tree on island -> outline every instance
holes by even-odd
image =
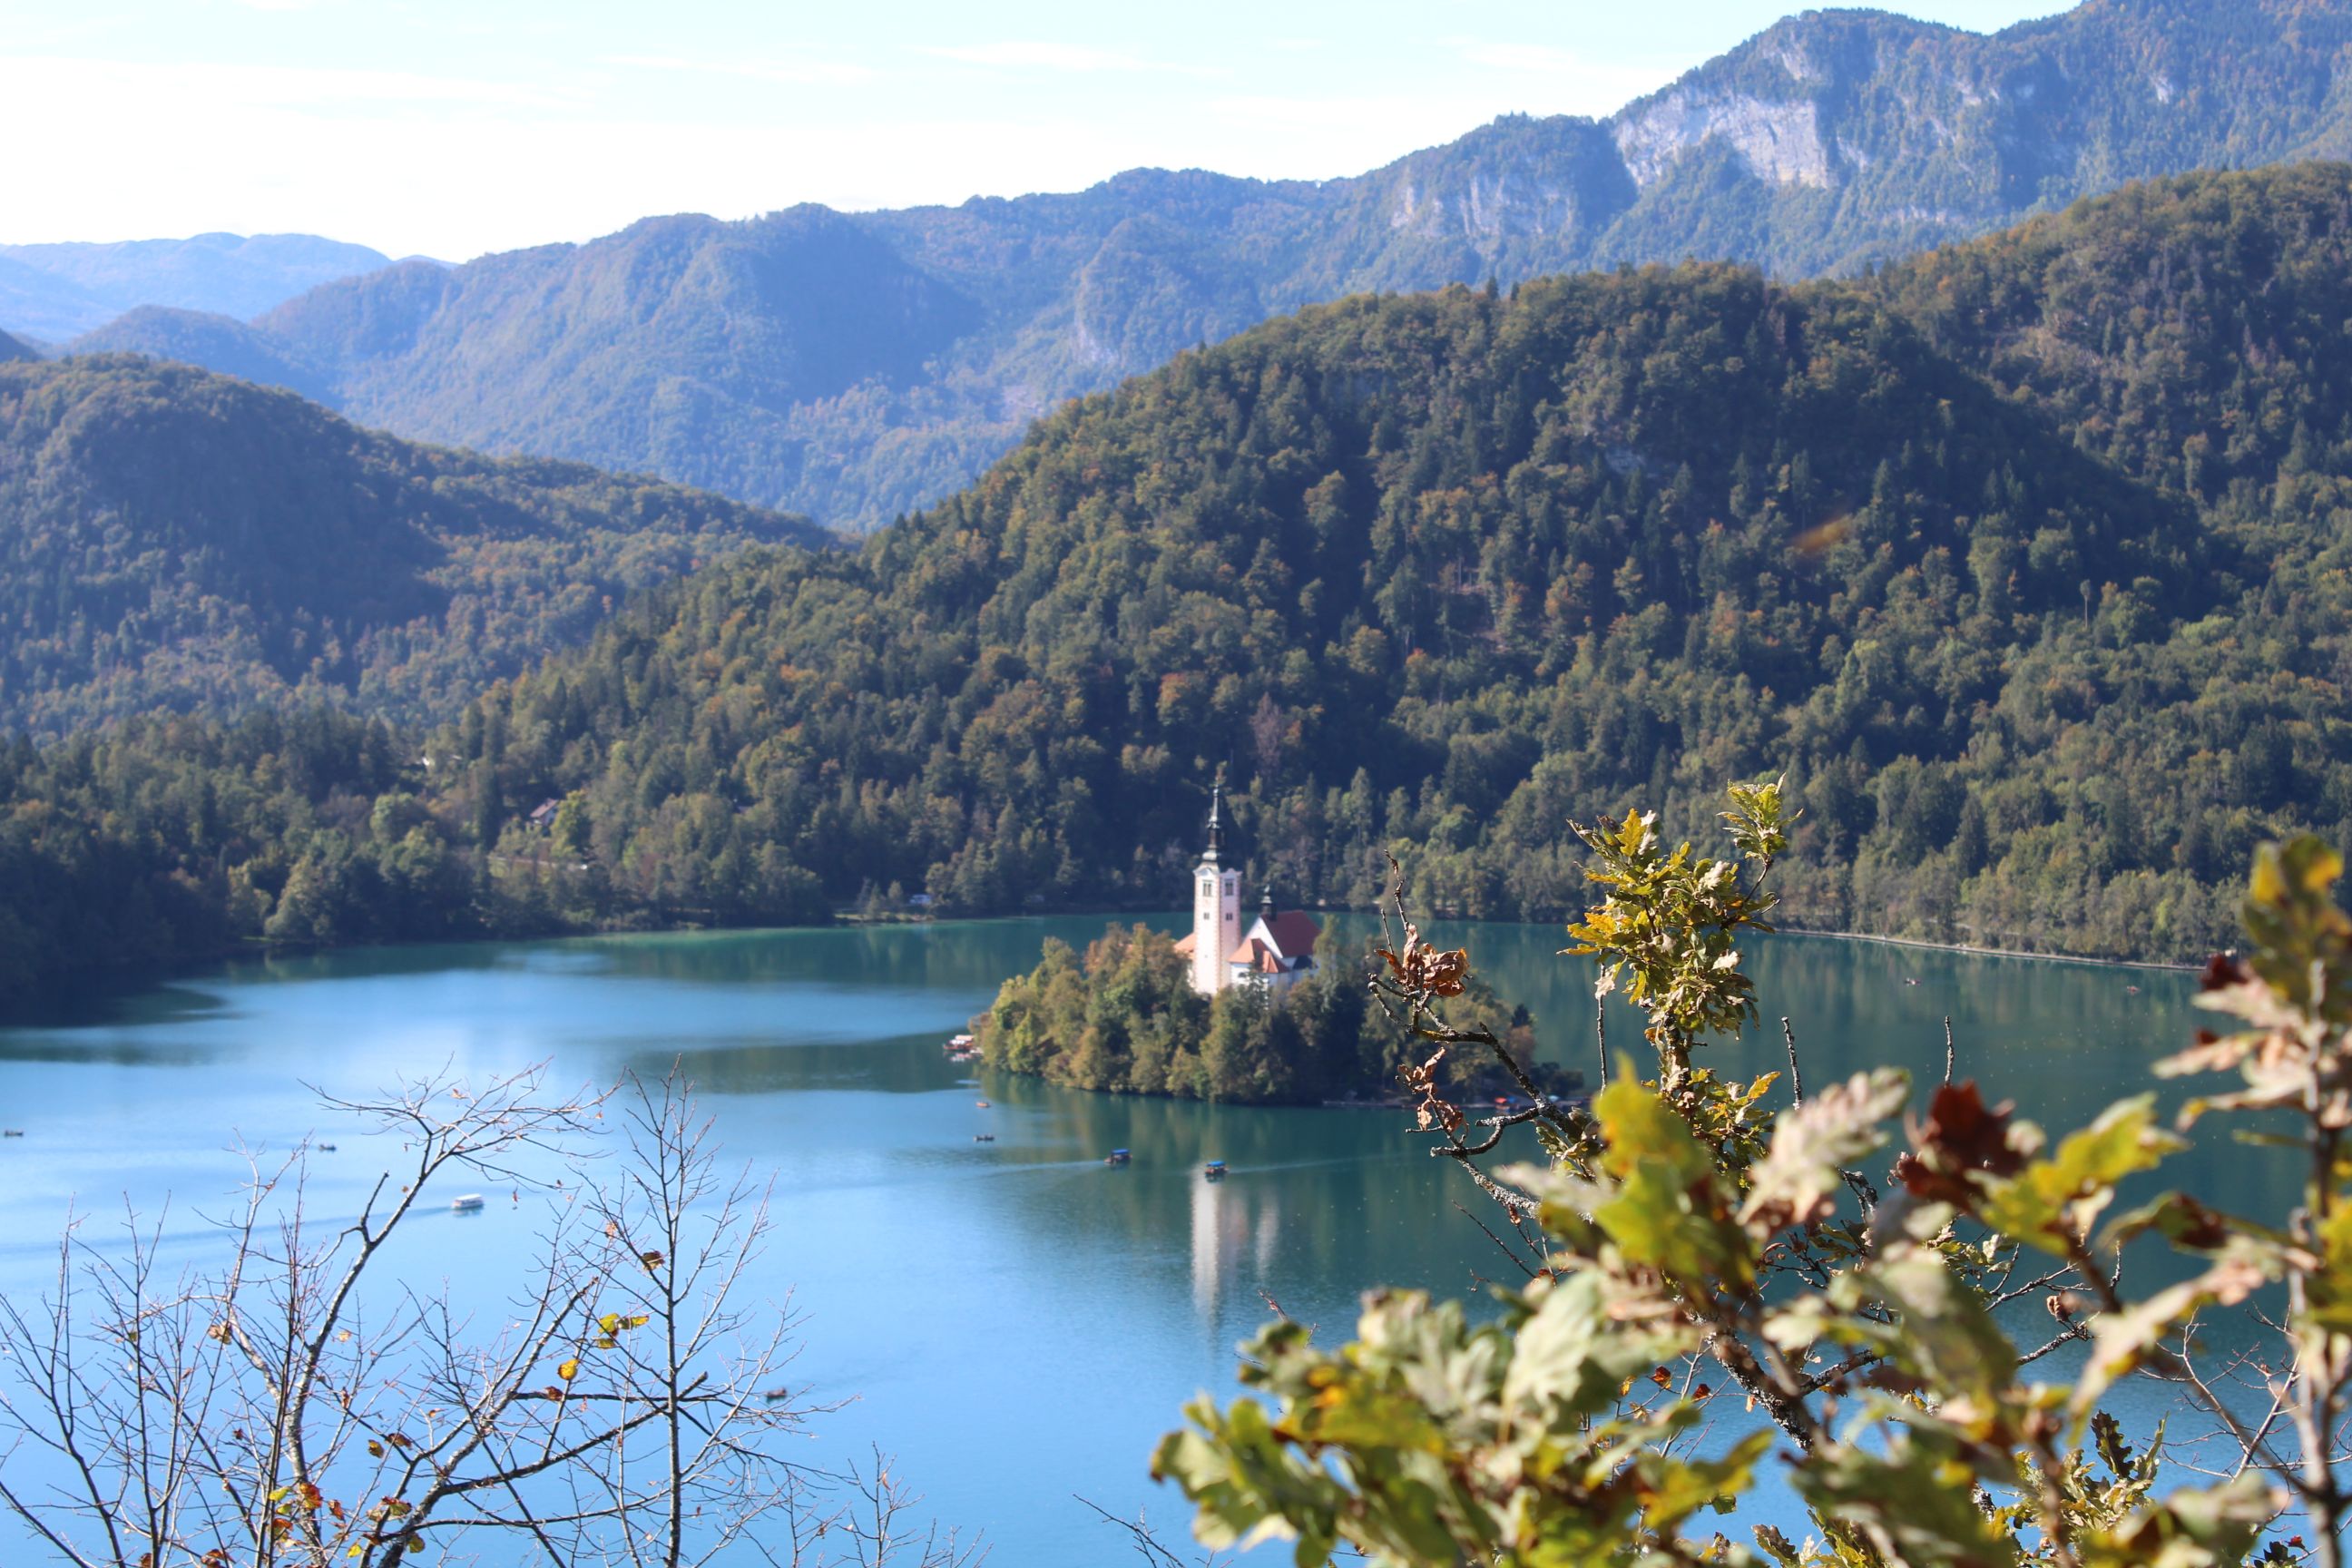
[[[1171,939],[1140,924],[1112,927],[1080,955],[1066,943],[1049,938],[1038,967],[1006,983],[976,1029],[984,1064],[1073,1088],[1246,1103],[1314,1103],[1336,1100],[1388,1100],[1400,1094],[1404,1068],[1420,1067],[1428,1054],[1415,1035],[1370,1005],[1364,968],[1336,961],[1278,995],[1246,983],[1204,996],[1193,989],[1189,963]],[[1573,1076],[1533,1062],[1534,1026],[1526,1008],[1509,1008],[1475,982],[1456,1001],[1457,1016],[1511,1045],[1527,1072],[1560,1094],[1573,1088]],[[1464,1054],[1440,1064],[1438,1081],[1465,1099],[1519,1092],[1519,1085],[1491,1061]]]
[[[1352,1342],[1328,1351],[1285,1318],[1248,1346],[1237,1400],[1197,1400],[1153,1462],[1196,1506],[1195,1534],[1213,1547],[1281,1537],[1302,1566],[1356,1552],[1381,1565],[1776,1563],[1780,1568],[2113,1568],[2344,1563],[2352,1303],[2352,919],[2333,900],[2342,858],[2310,837],[2261,849],[2242,911],[2251,953],[2212,961],[2199,1000],[2233,1032],[2207,1032],[2155,1069],[2164,1079],[2235,1072],[2243,1087],[2191,1100],[2167,1128],[2149,1092],[2116,1102],[2086,1129],[2055,1139],[1950,1072],[1924,1100],[1895,1068],[1808,1087],[1791,1031],[1788,1071],[1740,1079],[1706,1064],[1706,1048],[1759,1021],[1737,944],[1767,925],[1787,822],[1778,784],[1731,792],[1732,861],[1667,848],[1648,814],[1579,828],[1601,896],[1570,933],[1647,1020],[1648,1077],[1622,1058],[1590,1107],[1538,1099],[1523,1110],[1475,1118],[1426,1082],[1419,1119],[1496,1204],[1526,1247],[1498,1321],[1412,1290],[1369,1293]],[[2233,1217],[2179,1190],[2118,1209],[2119,1189],[2157,1173],[2194,1126],[2224,1119],[2303,1172],[2292,1212]],[[1451,1016],[1469,964],[1408,929],[1390,955],[1382,995],[1431,1047],[1517,1061],[1494,1031]],[[1734,1542],[1710,1522],[1752,1495],[1774,1450],[1810,1520],[1804,1540],[1760,1524]],[[2127,1435],[2115,1402],[2120,1382],[2156,1378],[2179,1406],[2166,1428]],[[2181,1277],[2141,1294],[2125,1285],[2125,1247],[2134,1241],[2182,1255]],[[2226,1316],[2233,1334],[2226,1354],[2208,1348],[2200,1327]],[[1528,1160],[1491,1169],[1489,1159],[1529,1131]],[[1873,1162],[1905,1112],[1892,1168]]]

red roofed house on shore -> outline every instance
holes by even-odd
[[[1276,911],[1270,887],[1264,891],[1257,918],[1245,931],[1240,926],[1241,900],[1238,871],[1222,866],[1222,785],[1213,790],[1206,847],[1194,873],[1193,931],[1174,945],[1190,961],[1192,983],[1196,992],[1211,995],[1231,986],[1253,984],[1278,996],[1316,969],[1313,948],[1320,931],[1318,922],[1302,911]]]

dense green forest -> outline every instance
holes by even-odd
[[[1707,780],[1788,769],[1806,809],[1787,912],[1798,923],[2098,953],[2180,957],[2228,935],[2228,887],[2255,838],[2301,822],[2340,835],[2352,814],[2337,658],[2345,652],[2337,485],[2351,457],[2352,170],[2327,165],[2153,184],[1858,283],[1781,288],[1727,266],[1642,270],[1316,307],[1058,414],[977,487],[838,560],[752,554],[657,593],[582,650],[491,694],[509,799],[578,793],[599,859],[689,898],[698,869],[780,844],[839,897],[897,879],[969,910],[1171,897],[1213,767],[1234,768],[1248,840],[1300,902],[1370,903],[1388,849],[1405,858],[1419,907],[1488,918],[1551,918],[1574,906],[1580,884],[1562,820],[1639,789],[1693,817]]]
[[[805,205],[735,223],[689,214],[649,218],[593,242],[498,253],[450,269],[420,259],[320,287],[252,321],[152,310],[108,325],[83,346],[158,353],[295,387],[404,436],[646,471],[845,525],[876,525],[958,489],[1021,439],[1033,416],[1311,300],[1696,257],[1753,263],[1781,278],[1836,273],[1990,230],[2139,177],[2352,151],[2340,62],[2352,39],[2352,0],[2090,0],[1987,36],[1879,11],[1816,9],[1790,16],[1606,118],[1510,116],[1349,179],[1260,181],[1197,171],[1132,170],[1084,191],[852,215]]]
[[[898,882],[965,913],[1067,905],[1166,906],[1182,885],[1209,778],[1223,763],[1253,867],[1298,904],[1370,905],[1397,853],[1417,910],[1548,920],[1580,905],[1580,867],[1563,822],[1641,795],[1688,834],[1720,779],[1785,771],[1804,814],[1785,877],[1790,923],[2096,954],[2181,958],[2230,940],[2231,892],[2254,841],[2299,826],[2352,839],[2351,585],[2352,167],[2311,165],[2156,183],[1860,280],[1786,288],[1727,265],[1645,269],[1313,307],[1058,413],[974,488],[848,552],[750,551],[642,596],[583,647],[493,689],[429,740],[433,768],[403,781],[473,875],[479,921],[765,920]],[[138,810],[102,816],[36,775],[10,798],[142,843]]]
[[[341,940],[458,934],[474,929],[472,874],[409,790],[404,743],[383,724],[314,708],[283,717],[268,712],[230,727],[194,719],[142,720],[37,750],[21,735],[0,753],[0,1001],[18,1002],[63,979],[94,972],[141,972],[218,953],[243,938],[305,939],[323,931]],[[321,920],[321,892],[337,900],[332,921]],[[287,896],[294,865],[308,861],[301,882]]]
[[[488,683],[587,635],[625,595],[751,544],[822,538],[802,521],[650,480],[617,478],[571,464],[499,459],[412,445],[357,428],[300,398],[180,365],[111,356],[0,365],[0,725],[53,734],[113,716],[196,710],[225,714],[321,698],[412,722],[450,716]]]
[[[1432,1050],[1369,1002],[1362,967],[1342,953],[1327,954],[1321,970],[1279,999],[1252,986],[1233,987],[1205,998],[1192,989],[1188,964],[1169,937],[1140,925],[1111,928],[1081,955],[1066,943],[1049,939],[1036,969],[1007,981],[977,1028],[985,1064],[1078,1089],[1244,1103],[1316,1103],[1335,1100],[1386,1100],[1401,1095],[1400,1068],[1424,1063]],[[1481,983],[1454,1001],[1447,1017],[1455,1028],[1487,1027],[1525,1062],[1534,1061],[1534,1023],[1525,1009],[1507,1006]],[[1438,1062],[1435,1086],[1455,1100],[1516,1093],[1517,1088],[1489,1058],[1457,1050]],[[1566,1093],[1575,1086],[1573,1076],[1550,1064],[1534,1064],[1549,1092]]]
[[[446,788],[409,734],[384,722],[317,705],[255,714],[232,723],[194,717],[131,720],[38,748],[22,735],[0,748],[0,1009],[23,1006],[90,976],[138,976],[256,943],[313,945],[547,933],[585,928],[700,921],[812,924],[830,912],[814,878],[770,849],[730,882],[707,874],[700,905],[667,906],[640,889],[617,888],[604,866],[581,858],[576,808],[535,829],[521,822],[508,828],[513,854],[480,852],[505,811],[485,786]]]

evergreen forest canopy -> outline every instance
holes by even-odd
[[[625,595],[751,544],[823,539],[803,522],[700,493],[552,461],[488,459],[363,432],[299,398],[185,367],[116,357],[0,364],[0,726],[54,735],[110,717],[194,710],[224,714],[325,699],[414,723],[451,716],[487,684],[556,647],[583,641]]]
[[[1313,300],[1696,257],[1751,262],[1781,278],[1837,273],[1992,229],[2139,177],[2352,152],[2337,62],[2352,39],[2352,0],[2089,0],[2062,14],[1984,37],[1877,11],[1807,11],[1604,119],[1511,117],[1352,179],[1264,182],[1197,172],[1132,171],[1083,192],[850,216],[808,205],[738,224],[689,216],[650,218],[593,243],[506,252],[452,268],[415,260],[323,286],[257,317],[142,310],[79,340],[83,350],[139,351],[289,386],[403,436],[646,471],[839,523],[874,525],[960,489],[1021,438],[1034,416]]]
[[[244,934],[305,940],[588,923],[796,919],[895,882],[970,914],[1050,904],[1165,907],[1183,880],[1210,773],[1226,763],[1251,867],[1291,904],[1370,906],[1396,852],[1415,909],[1480,918],[1558,919],[1582,898],[1570,814],[1640,795],[1680,834],[1707,816],[1716,780],[1785,771],[1801,816],[1782,884],[1789,923],[2092,954],[2181,958],[2230,942],[2231,886],[2256,842],[2302,827],[2352,839],[2346,554],[2352,527],[2352,166],[2324,164],[2156,182],[1857,280],[1783,287],[1729,265],[1653,268],[1313,307],[1061,411],[973,488],[847,552],[749,551],[643,596],[579,648],[494,688],[429,740],[430,771],[327,715],[233,731],[155,723],[16,757],[5,773],[0,888],[28,931],[68,897],[89,929],[138,918],[147,940],[78,952],[187,952]]]

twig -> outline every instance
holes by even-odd
[[[1599,1084],[1605,1089],[1609,1083],[1609,1068],[1605,1039],[1605,998],[1596,994],[1594,1014],[1595,1026],[1596,1052],[1599,1061]]]
[[[1452,1203],[1454,1208],[1471,1220],[1507,1258],[1529,1279],[1536,1278],[1538,1270],[1528,1267],[1517,1252],[1466,1207],[1457,1201]]]

